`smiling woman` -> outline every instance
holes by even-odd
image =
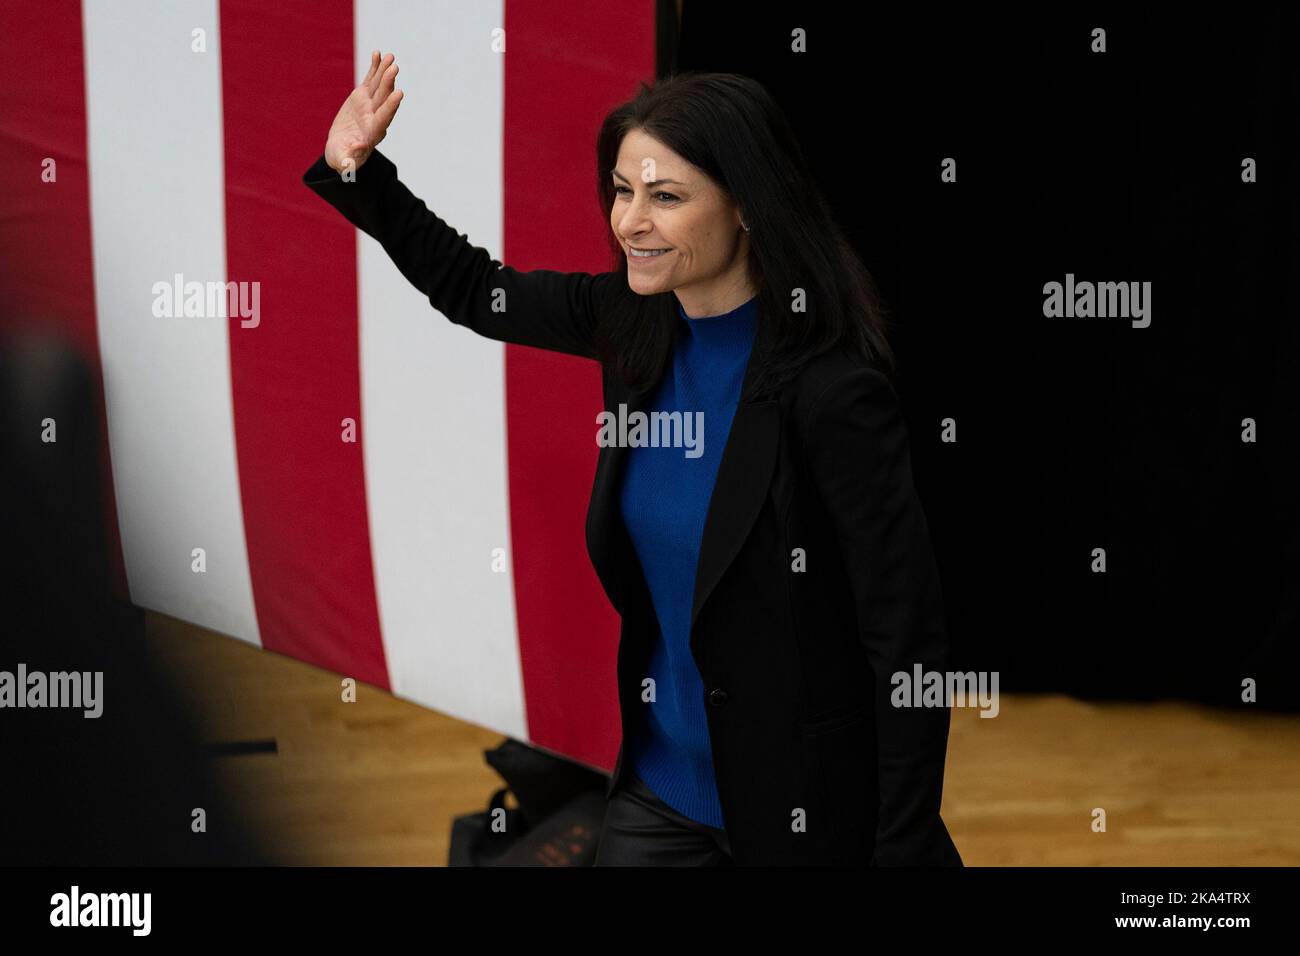
[[[612,231],[620,238],[629,258],[629,287],[642,296],[673,290],[686,313],[693,317],[716,316],[730,311],[755,296],[758,288],[749,268],[749,244],[738,208],[721,187],[658,140],[635,128],[622,137],[617,166],[612,172],[614,184],[610,215]],[[660,187],[673,185],[671,192]]]
[[[761,84],[734,74],[681,74],[647,88],[606,116],[597,140],[597,190],[609,220],[614,269],[597,275],[506,267],[434,214],[398,180],[395,164],[374,149],[396,111],[395,64],[375,53],[365,82],[349,97],[305,183],[380,243],[399,269],[450,321],[490,338],[599,360],[606,424],[648,422],[670,441],[601,440],[586,526],[587,549],[606,594],[622,618],[617,673],[622,743],[607,793],[609,804],[596,865],[957,865],[962,862],[939,814],[949,719],[947,706],[891,707],[892,676],[903,671],[946,672],[947,642],[939,583],[925,516],[913,486],[907,431],[888,373],[893,363],[875,287],[816,189],[789,126]],[[667,425],[708,420],[709,438],[684,455]]]
[[[608,210],[614,267],[641,298],[613,308],[606,318],[600,356],[632,388],[657,381],[678,320],[674,311],[655,310],[654,295],[671,290],[687,316],[698,318],[724,315],[752,298],[772,335],[761,342],[750,397],[772,394],[816,356],[836,348],[848,349],[889,374],[895,361],[886,336],[888,320],[873,279],[844,236],[814,180],[789,123],[759,82],[741,75],[687,71],[641,87],[636,96],[607,115],[597,138],[597,190],[602,209]],[[644,252],[666,250],[651,258]]]

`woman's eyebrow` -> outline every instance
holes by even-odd
[[[689,185],[685,183],[670,179],[658,179],[645,184],[651,187],[662,184],[668,184]],[[630,181],[616,170],[612,170],[612,175],[626,183]]]

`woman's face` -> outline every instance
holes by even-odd
[[[737,207],[711,179],[654,138],[636,129],[624,136],[611,180],[616,193],[610,211],[611,225],[627,256],[629,287],[642,296],[674,290],[687,314],[693,317],[721,314],[739,306],[755,294],[747,274],[748,242]],[[668,250],[648,259],[637,257],[632,250]]]

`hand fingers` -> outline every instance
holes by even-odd
[[[371,55],[369,69],[362,81],[362,85],[366,86],[369,89],[371,81],[377,70],[380,57],[379,50],[374,50]]]
[[[378,106],[384,103],[394,90],[395,79],[400,67],[393,63],[384,71],[376,93],[372,97],[372,102]]]
[[[382,131],[386,130],[399,106],[404,92],[400,90],[394,90],[375,113],[377,128]]]
[[[394,59],[393,54],[384,54],[373,73],[369,78],[367,84],[367,92],[373,100],[377,91],[383,75],[389,65]]]
[[[367,76],[365,84],[366,92],[368,96],[373,97],[382,75],[382,73],[388,61],[388,54],[376,61],[372,52],[372,61],[373,67]]]

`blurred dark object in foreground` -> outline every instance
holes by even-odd
[[[95,400],[99,382],[76,350],[52,338],[11,338],[0,342],[0,549],[6,599],[0,611],[0,669],[16,681],[20,664],[29,673],[102,673],[101,716],[87,717],[85,708],[0,706],[0,755],[7,773],[0,794],[0,865],[259,865],[271,863],[229,799],[223,795],[190,713],[146,648],[142,611],[112,595],[103,488],[99,485],[101,438]],[[195,809],[206,813],[206,832],[192,832]],[[56,441],[43,441],[48,419],[54,423]]]
[[[607,776],[514,740],[508,740],[484,756],[508,784],[494,793],[485,811],[458,817],[453,821],[448,866],[591,866],[594,862],[604,818]],[[508,790],[514,794],[519,806],[514,809],[505,807],[504,797]]]

